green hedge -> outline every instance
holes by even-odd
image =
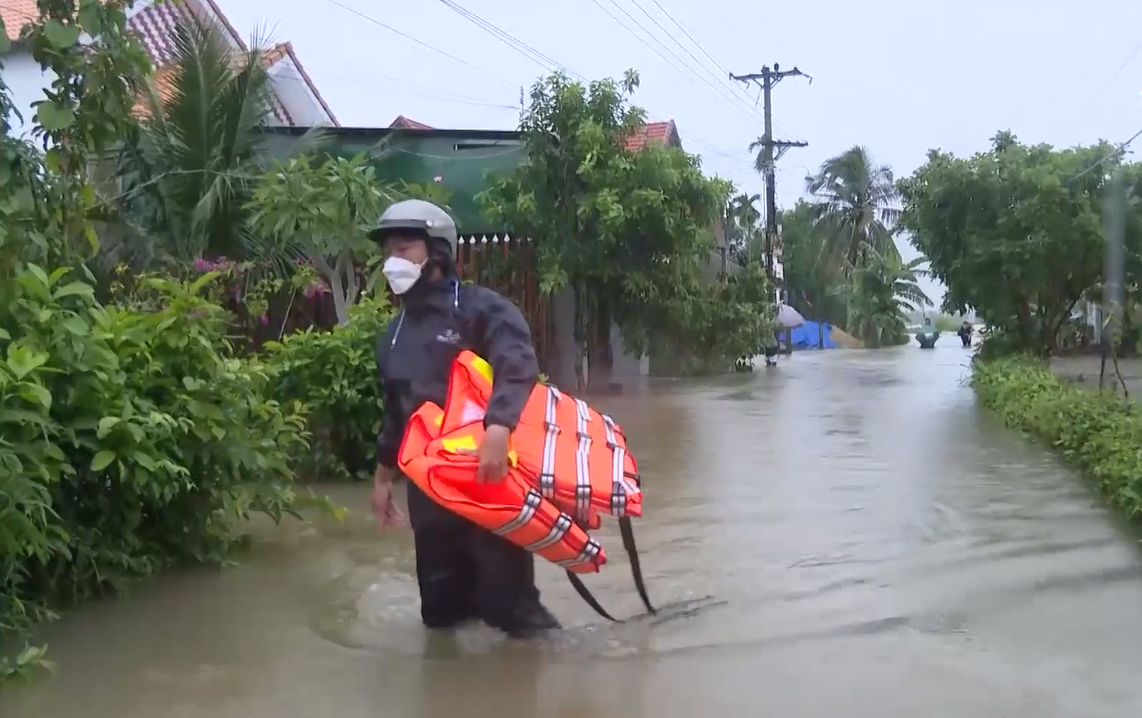
[[[259,358],[236,358],[226,338],[230,318],[211,294],[212,274],[190,284],[156,277],[140,279],[140,293],[124,304],[103,306],[95,298],[91,281],[66,268],[50,272],[28,264],[0,283],[0,679],[42,664],[42,648],[25,646],[28,631],[36,623],[79,601],[120,590],[134,580],[183,563],[223,563],[242,540],[242,519],[257,511],[278,519],[297,510],[293,462],[309,446],[304,407],[296,401],[278,401],[271,390],[277,377]]]
[[[1081,389],[1059,378],[1041,361],[1023,357],[977,360],[973,363],[973,386],[982,402],[1001,416],[1005,423],[1059,450],[1067,462],[1093,477],[1112,504],[1132,518],[1142,516],[1142,415],[1134,402],[1108,394]]]
[[[310,431],[314,438],[310,454],[300,458],[296,466],[303,476],[325,480],[369,478],[375,469],[375,445],[383,410],[377,377],[376,349],[378,338],[395,314],[395,308],[385,299],[366,298],[350,309],[350,322],[327,331],[313,329],[285,336],[281,341],[268,343],[265,348],[264,359],[273,377],[270,394],[281,402],[300,402],[306,407]]]

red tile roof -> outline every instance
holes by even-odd
[[[435,128],[408,118],[403,115],[400,115],[390,124],[389,129],[432,130]]]
[[[626,140],[626,148],[633,151],[645,148],[650,142],[661,142],[669,145],[679,142],[679,136],[674,120],[664,122],[654,122],[645,124]]]
[[[17,40],[24,25],[34,22],[39,16],[39,11],[35,0],[0,0],[0,16],[5,26],[6,34],[9,40]]]

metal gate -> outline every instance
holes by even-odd
[[[529,325],[541,370],[548,371],[549,352],[552,346],[549,298],[541,293],[531,238],[514,237],[507,233],[462,235],[458,240],[457,269],[462,280],[470,281],[498,292],[508,298],[520,309]]]

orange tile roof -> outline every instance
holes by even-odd
[[[402,115],[398,115],[398,117],[390,124],[389,129],[432,130],[436,128],[410,119]]]
[[[3,21],[8,39],[13,41],[18,39],[23,26],[38,19],[39,11],[35,0],[0,0],[0,17]]]
[[[673,139],[677,141],[678,133],[674,120],[659,122],[646,123],[635,132],[626,142],[626,148],[633,151],[645,148],[650,142],[661,142],[669,145]]]

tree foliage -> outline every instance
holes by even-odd
[[[813,198],[811,213],[814,225],[822,234],[824,255],[829,262],[839,265],[846,274],[864,264],[864,256],[868,251],[887,256],[898,252],[891,233],[900,211],[896,205],[897,194],[891,169],[886,165],[875,164],[866,148],[858,145],[824,162],[816,174],[807,180],[807,191]]]
[[[1117,162],[1115,149],[1105,144],[1061,150],[1045,145],[1024,145],[1008,132],[996,134],[988,151],[963,159],[937,150],[930,153],[927,162],[899,185],[904,202],[902,225],[911,233],[913,242],[931,262],[931,271],[947,288],[943,308],[954,313],[972,307],[987,325],[1006,334],[1018,349],[1044,354],[1052,351],[1059,328],[1083,295],[1101,280],[1104,250],[1101,199],[1109,170]]]
[[[848,282],[841,285],[838,293],[847,300],[847,326],[849,331],[855,334],[870,348],[901,344],[907,341],[905,320],[909,312],[932,305],[932,300],[918,287],[917,278],[925,273],[919,266],[927,261],[923,256],[905,264],[896,251],[886,255],[866,248],[862,264],[851,272]]]
[[[160,78],[149,78],[140,93],[143,118],[124,133],[115,160],[114,243],[106,249],[110,263],[124,263],[137,271],[169,268],[201,257],[243,260],[257,257],[280,269],[293,257],[271,252],[249,225],[249,202],[253,185],[269,167],[269,152],[264,133],[274,102],[272,82],[266,70],[264,43],[253,37],[248,51],[236,51],[218,22],[196,21],[177,24],[173,36],[173,53]],[[325,136],[319,128],[302,137],[289,151],[292,156],[320,146]]]
[[[840,266],[825,249],[824,236],[814,225],[814,206],[805,200],[799,200],[792,209],[782,211],[780,218],[782,230],[783,260],[788,301],[806,316],[847,329],[847,312],[844,297],[836,290],[847,282]]]
[[[609,352],[611,322],[619,325],[630,348],[639,353],[653,349],[656,336],[680,336],[690,328],[681,323],[710,310],[693,306],[709,298],[701,277],[714,248],[713,226],[721,219],[732,187],[727,181],[703,176],[698,158],[677,148],[654,144],[632,152],[625,143],[645,121],[645,113],[628,102],[638,83],[638,74],[629,70],[620,83],[609,79],[582,85],[557,72],[533,86],[521,122],[528,159],[512,176],[501,178],[480,197],[490,220],[534,239],[543,290],[571,289],[576,296],[577,340],[586,347],[593,367],[607,370],[613,360]]]
[[[378,252],[366,235],[385,207],[397,198],[396,194],[377,180],[374,169],[363,154],[353,158],[329,157],[319,164],[307,158],[298,158],[279,164],[265,175],[254,189],[251,204],[251,225],[259,235],[285,251],[300,251],[318,268],[331,290],[339,322],[346,325],[349,320],[349,308],[357,302],[361,288],[357,259]]]

